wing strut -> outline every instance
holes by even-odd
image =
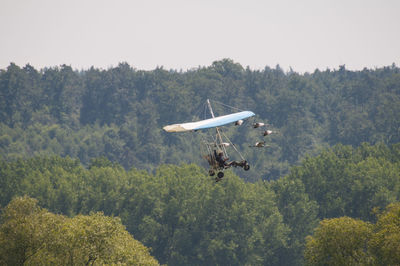
[[[217,142],[217,146],[221,147],[224,153],[225,157],[229,157],[228,156],[225,146],[221,144],[223,143],[219,128],[220,127],[216,127],[216,130],[217,138],[219,142],[219,145]],[[207,104],[212,117],[215,118],[215,116],[211,106],[210,101],[211,100],[207,99]]]

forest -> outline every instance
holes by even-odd
[[[20,67],[12,63],[0,73],[0,205],[1,209],[0,244],[20,235],[10,235],[10,226],[21,224],[14,219],[33,222],[17,230],[39,225],[38,220],[52,217],[54,230],[46,235],[41,226],[31,240],[16,242],[15,246],[0,245],[0,262],[4,263],[16,258],[27,258],[20,265],[34,265],[39,259],[47,262],[76,264],[97,263],[192,265],[339,265],[348,264],[395,265],[400,263],[400,258],[393,255],[393,251],[399,248],[400,216],[399,209],[400,185],[400,69],[394,65],[382,68],[351,71],[342,66],[337,70],[316,70],[312,73],[284,72],[280,67],[251,70],[227,58],[207,66],[184,71],[165,70],[161,67],[151,71],[138,70],[124,63],[106,70],[94,68],[79,71],[65,65],[37,70],[29,65]],[[227,171],[222,183],[215,183],[208,175],[200,153],[200,139],[196,133],[168,134],[161,129],[164,125],[197,119],[206,99],[210,99],[218,116],[228,113],[227,105],[255,112],[257,121],[262,121],[279,133],[265,138],[256,131],[229,126],[224,130],[252,164],[250,171]],[[77,227],[87,225],[86,234],[91,234],[91,223],[118,232],[103,239],[116,253],[99,254],[97,243],[80,243],[62,249],[71,254],[60,253],[60,246],[70,243],[64,239],[54,244],[54,238],[67,223],[70,227],[69,237],[77,237],[80,232]],[[248,145],[263,138],[270,146],[265,149],[252,149]],[[136,257],[122,256],[125,260],[114,260],[121,254],[127,254],[137,249]],[[336,239],[336,246],[330,246],[326,239]],[[352,232],[355,241],[348,241],[348,232]]]

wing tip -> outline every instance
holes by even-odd
[[[172,125],[168,125],[163,127],[163,129],[167,132],[183,132],[188,130],[184,128],[179,124],[174,124]]]

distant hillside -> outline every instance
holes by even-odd
[[[262,151],[249,149],[248,144],[261,138],[257,132],[227,127],[228,134],[244,153],[253,166],[247,174],[240,173],[246,180],[275,179],[286,174],[290,165],[297,164],[307,153],[314,154],[322,148],[340,143],[358,147],[362,142],[391,144],[400,142],[400,69],[394,65],[377,69],[365,69],[361,71],[347,71],[344,65],[337,70],[316,71],[302,75],[294,72],[285,73],[280,67],[255,70],[245,68],[229,59],[224,59],[209,66],[184,72],[170,71],[159,68],[152,71],[137,70],[125,63],[106,70],[93,68],[77,71],[66,65],[38,70],[29,65],[21,67],[11,63],[8,68],[0,71],[0,154],[5,159],[53,154],[78,158],[87,165],[91,158],[103,156],[128,168],[133,167],[151,169],[162,163],[192,162],[202,164],[199,148],[199,137],[195,134],[167,134],[161,130],[165,124],[192,120],[199,111],[207,98],[231,106],[254,111],[258,120],[269,123],[279,134],[266,138],[271,147]],[[223,114],[228,111],[221,105],[215,105],[216,114]]]

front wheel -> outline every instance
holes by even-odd
[[[244,169],[246,171],[248,171],[250,169],[250,165],[249,164],[245,164]]]
[[[222,172],[218,172],[217,177],[218,175],[219,180],[220,179],[224,177],[224,173]]]

